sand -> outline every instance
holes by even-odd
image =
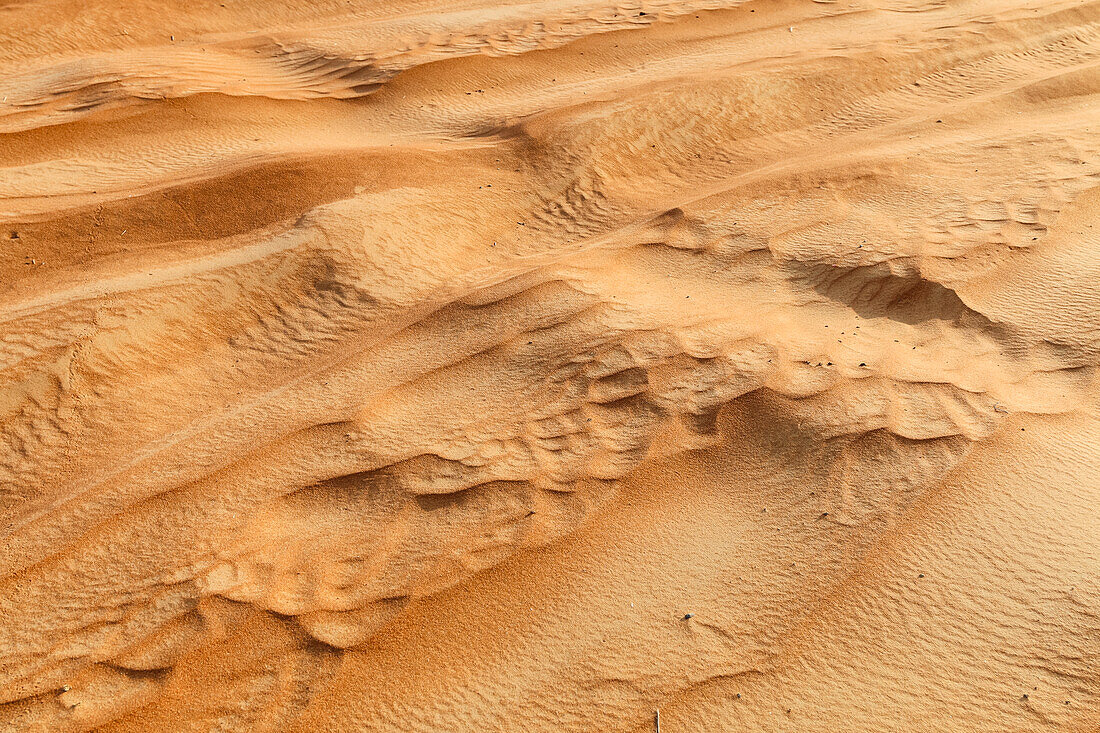
[[[1100,2],[1076,0],[655,0],[617,5],[596,0],[352,0],[8,0],[0,11],[0,731],[624,731],[692,731],[1100,731]]]

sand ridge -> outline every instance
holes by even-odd
[[[669,731],[1092,730],[1100,726],[1098,392],[1100,353],[1100,2],[1005,0],[777,0],[316,3],[54,2],[0,7],[0,525],[0,729],[137,731],[604,730]]]

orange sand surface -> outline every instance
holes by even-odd
[[[386,0],[0,0],[0,731],[514,732],[1100,732],[1100,0]]]

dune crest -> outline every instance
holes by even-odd
[[[100,2],[10,3],[0,8],[0,610],[0,731],[652,730],[659,709],[662,731],[1086,731],[1100,727],[1100,389],[1100,2],[1005,0],[774,0],[602,2]]]

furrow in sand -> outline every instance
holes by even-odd
[[[269,2],[9,3],[0,10],[0,668],[0,730],[219,731],[651,730],[659,709],[661,730],[1090,731],[1100,720],[1097,488],[1100,234],[1100,3],[1095,0],[655,0],[643,2],[434,0]]]

